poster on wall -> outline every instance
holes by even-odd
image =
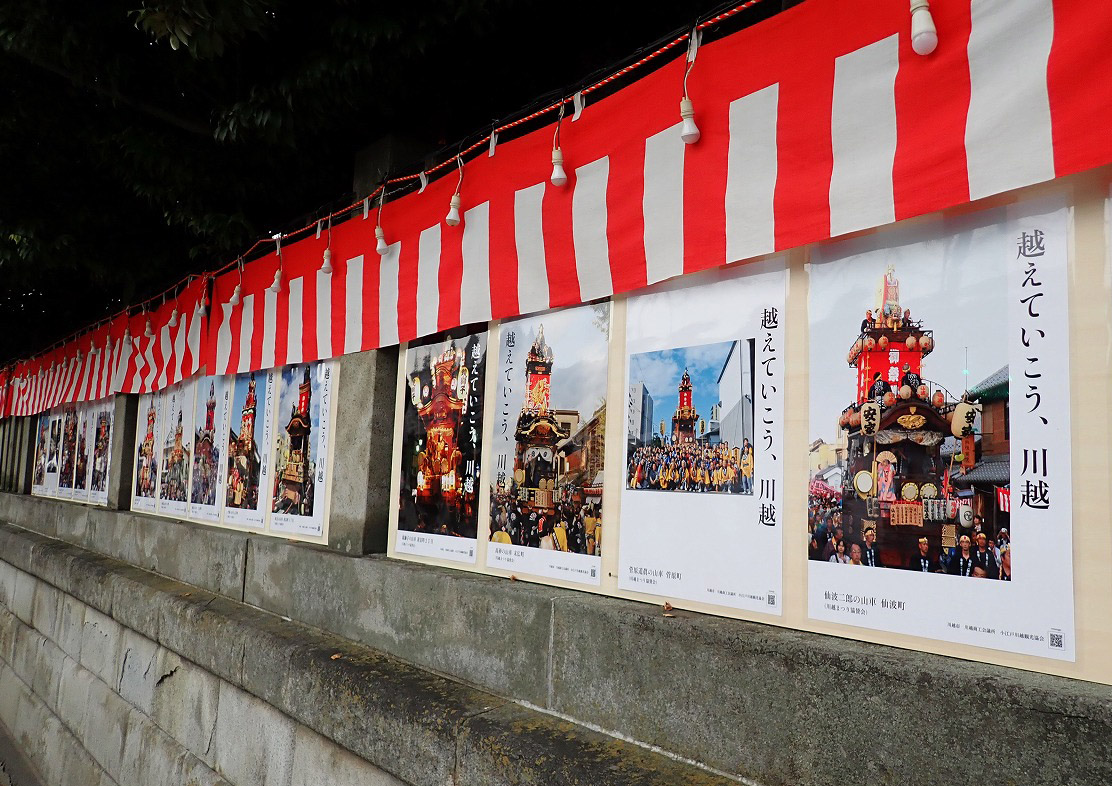
[[[446,338],[408,347],[405,356],[405,387],[403,395],[399,508],[395,551],[459,562],[475,563],[476,549],[487,338],[486,330],[479,332],[454,332]]]
[[[276,403],[278,418],[274,436],[274,469],[268,490],[271,513],[270,531],[316,537],[324,536],[330,428],[334,365],[327,362],[318,361],[313,363],[289,365],[276,374],[278,387]]]
[[[738,268],[724,268],[666,283],[629,299],[627,307],[625,449],[619,546],[619,587],[626,590],[776,615],[781,614],[781,576],[783,485],[784,306],[787,277],[783,261],[775,259]]]
[[[273,371],[261,371],[241,374],[234,378],[228,424],[227,473],[224,496],[225,502],[224,523],[260,529],[264,526],[269,499],[269,482],[268,462],[275,381]]]
[[[62,407],[60,411],[62,422],[62,434],[59,464],[58,491],[57,496],[64,499],[69,499],[73,497],[76,463],[78,420],[78,406],[70,404]]]
[[[210,376],[197,379],[194,413],[193,463],[189,499],[189,516],[204,521],[219,522],[221,514],[227,471],[226,459],[228,444],[224,437],[227,432],[227,421],[230,404],[230,391],[227,377],[220,376]]]
[[[111,444],[115,403],[111,396],[91,406],[90,427],[91,453],[89,475],[89,503],[106,506],[108,500],[108,481],[111,468]]]
[[[489,567],[599,586],[601,579],[601,534],[610,304],[601,302],[504,323],[500,329],[495,408],[492,426],[490,537],[486,560]]]
[[[46,486],[46,470],[50,424],[50,416],[48,411],[38,415],[35,424],[34,456],[32,474],[32,495],[45,496]]]
[[[75,449],[75,465],[72,498],[83,502],[88,501],[91,466],[91,440],[92,432],[91,425],[94,409],[93,405],[87,404],[80,404],[77,408],[77,419]]]
[[[145,512],[154,512],[157,507],[157,491],[159,471],[158,463],[160,451],[157,445],[160,428],[160,412],[162,401],[162,392],[142,394],[139,399],[136,434],[136,449],[135,453],[132,509]]]
[[[185,381],[162,390],[163,416],[160,423],[158,510],[159,514],[184,517],[188,510],[188,500],[192,462],[194,397],[195,385],[194,381]]]
[[[51,497],[59,497],[61,458],[62,434],[62,418],[60,413],[51,410],[49,414],[49,420],[45,469],[45,477],[43,487],[43,495]]]
[[[1042,202],[942,220],[819,248],[810,271],[809,555],[808,612],[816,619],[1068,661],[1074,658],[1068,290],[1067,285],[1068,209],[1055,202]]]

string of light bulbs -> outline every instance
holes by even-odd
[[[496,141],[500,135],[554,112],[558,113],[552,151],[552,185],[562,186],[567,183],[560,133],[566,106],[571,101],[580,112],[585,97],[622,79],[686,42],[688,49],[680,108],[681,126],[680,135],[685,144],[694,144],[701,138],[688,88],[688,82],[703,31],[763,2],[763,0],[746,0],[693,25],[692,29],[666,41],[640,58],[581,88],[570,97],[566,92],[558,100],[501,125],[494,124],[489,132],[467,147],[460,146],[455,155],[417,173],[405,174],[385,179],[367,196],[332,212],[316,222],[327,221],[329,235],[320,271],[331,274],[331,231],[333,219],[347,215],[363,203],[365,219],[370,201],[378,197],[375,231],[376,252],[382,256],[388,249],[382,222],[382,215],[387,189],[391,185],[407,187],[418,180],[426,184],[429,177],[455,162],[459,171],[459,179],[444,222],[450,227],[460,224],[461,191],[464,173],[464,158],[485,145],[493,156]],[[207,311],[209,286],[216,277],[234,268],[238,271],[239,279],[228,302],[233,307],[241,303],[243,272],[246,259],[269,241],[275,242],[278,262],[273,283],[266,289],[274,293],[281,292],[283,267],[281,244],[283,239],[299,236],[313,227],[312,223],[300,228],[258,239],[235,259],[209,272],[190,275],[166,290],[73,333],[38,353],[44,354],[122,315],[131,315],[138,307],[146,317],[144,335],[153,337],[147,305],[172,291],[175,295],[175,307],[171,317],[171,327],[177,322],[176,299],[180,288],[188,286],[194,278],[201,278],[205,285],[197,312],[203,316]],[[926,57],[936,50],[938,38],[928,0],[910,0],[911,40],[913,52]],[[6,363],[6,369],[30,358],[24,358]],[[125,326],[125,340],[130,338],[129,326]]]

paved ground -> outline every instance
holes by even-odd
[[[45,786],[20,750],[19,744],[4,725],[0,723],[0,786]]]

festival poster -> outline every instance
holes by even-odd
[[[77,437],[78,425],[78,413],[76,405],[70,404],[62,407],[60,411],[62,422],[62,434],[60,451],[58,484],[57,497],[70,500],[73,496],[76,465]]]
[[[185,381],[166,388],[162,393],[165,418],[161,420],[159,465],[158,514],[185,518],[188,511],[188,500],[192,462],[194,396],[195,390],[194,381]]]
[[[330,362],[318,361],[287,366],[278,375],[277,409],[278,419],[274,433],[273,475],[270,485],[271,531],[319,538],[325,535],[330,425],[335,366]]]
[[[92,404],[78,404],[76,409],[77,419],[76,431],[73,487],[71,497],[76,500],[87,502],[89,497],[89,486],[91,466],[91,442],[92,432],[91,423],[94,408]]]
[[[49,413],[49,420],[46,461],[45,468],[45,477],[43,489],[44,496],[53,497],[59,497],[60,479],[62,432],[62,415],[52,409]]]
[[[462,329],[441,339],[409,346],[405,354],[405,388],[403,396],[399,508],[395,551],[473,564],[476,559],[487,335],[485,331],[469,333]]]
[[[273,370],[237,374],[232,385],[231,409],[228,418],[227,476],[225,483],[224,524],[260,529],[264,527],[268,508],[269,451],[275,382]]]
[[[147,512],[155,512],[157,508],[157,493],[160,451],[158,443],[161,426],[160,421],[160,414],[162,406],[162,392],[140,394],[137,419],[132,506],[132,510]]]
[[[490,537],[486,560],[488,567],[599,586],[601,581],[601,533],[610,303],[601,303],[566,309],[505,323],[500,328],[495,410],[491,427],[492,448]]]
[[[115,404],[114,397],[108,397],[92,405],[90,427],[91,453],[89,479],[89,503],[99,505],[106,505],[108,501],[108,482],[111,469],[111,445]]]
[[[208,376],[197,379],[193,420],[194,426],[192,469],[189,499],[189,517],[206,522],[219,522],[223,505],[227,463],[226,459],[228,443],[223,439],[227,431],[230,391],[229,378],[222,376]]]
[[[775,259],[738,268],[723,268],[669,282],[629,299],[627,307],[626,447],[619,534],[619,587],[626,590],[776,615],[781,613],[783,483],[784,309],[787,275],[783,260]]]
[[[32,472],[32,495],[45,496],[46,490],[46,468],[48,453],[48,445],[50,429],[50,416],[48,411],[38,415],[35,424],[34,461]]]
[[[810,270],[810,343],[809,614],[816,619],[1055,659],[1074,660],[1069,341],[1067,270],[1070,211],[1055,200],[945,219],[820,247]]]

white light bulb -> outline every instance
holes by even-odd
[[[931,54],[937,46],[938,40],[937,32],[929,8],[929,0],[911,0],[911,39],[913,52],[925,56]]]
[[[694,121],[694,112],[693,105],[690,99],[685,97],[680,101],[680,114],[682,121],[680,137],[685,144],[694,144],[699,140],[701,135],[699,130]]]
[[[208,300],[207,295],[202,298],[198,305],[197,312],[199,316],[204,317],[207,313],[207,308]]]
[[[238,283],[234,289],[231,297],[228,302],[232,307],[239,305],[241,298],[241,287]]]
[[[388,250],[388,246],[385,240],[384,232],[381,226],[376,226],[375,230],[376,244],[376,251],[380,256],[386,254]]]
[[[150,319],[148,317],[145,322],[144,333],[145,338],[153,338],[154,335]]]
[[[450,209],[445,219],[445,223],[449,226],[456,226],[461,222],[460,211],[461,199],[459,193],[455,193],[451,198],[450,203]]]
[[[176,306],[172,311],[168,326],[172,328],[177,326],[178,320],[178,311]]]
[[[552,159],[553,169],[550,181],[554,186],[564,186],[567,182],[567,176],[563,167],[564,159],[560,148],[554,148],[552,152]]]
[[[331,259],[332,254],[330,249],[326,248],[323,253],[323,262],[319,272],[327,274],[331,274],[333,270]]]
[[[274,279],[268,290],[273,293],[277,293],[281,291],[282,285],[282,277],[281,270],[279,267],[275,273]]]

